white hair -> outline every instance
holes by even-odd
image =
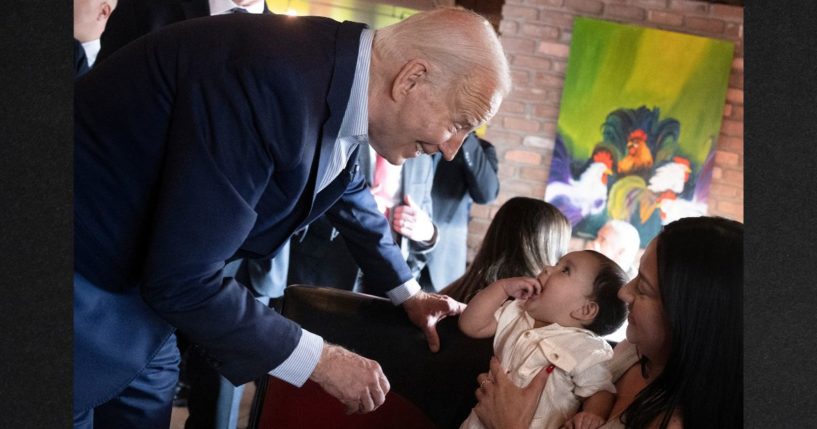
[[[389,62],[401,64],[412,59],[421,58],[430,62],[429,81],[439,90],[454,90],[459,106],[479,122],[484,122],[499,109],[497,100],[484,97],[503,97],[511,91],[511,81],[509,67],[503,49],[493,28],[485,18],[471,11],[458,7],[442,7],[427,11],[420,12],[402,21],[379,30],[373,48]]]

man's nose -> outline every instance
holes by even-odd
[[[463,144],[464,140],[468,133],[468,132],[464,130],[455,134],[448,140],[440,145],[440,151],[442,152],[443,156],[446,161],[452,161],[454,158],[457,152]]]

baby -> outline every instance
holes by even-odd
[[[498,280],[479,292],[469,303],[459,320],[460,329],[470,337],[483,338],[494,335],[494,353],[515,384],[525,387],[541,369],[550,366],[556,367],[548,379],[530,428],[558,429],[572,418],[582,422],[582,427],[599,427],[605,422],[613,402],[615,389],[611,381],[611,375],[604,364],[613,354],[611,347],[601,336],[613,332],[622,324],[626,314],[625,304],[617,298],[618,289],[627,282],[624,271],[606,256],[591,250],[566,253],[555,267],[545,267],[537,278],[518,277]],[[473,410],[460,429],[483,428]],[[592,408],[576,414],[582,399],[602,391],[607,393],[595,395]]]

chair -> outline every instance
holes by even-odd
[[[430,353],[423,333],[409,321],[401,307],[395,306],[387,299],[342,290],[295,285],[287,288],[281,306],[282,314],[308,330],[322,336],[327,341],[338,344],[379,363],[390,382],[391,389],[383,405],[372,413],[345,415],[343,406],[310,380],[300,389],[272,377],[262,379],[257,390],[249,427],[256,429],[386,428],[395,429],[437,429],[458,428],[475,404],[476,376],[488,370],[492,349],[492,339],[474,339],[467,337],[459,331],[456,317],[445,318],[437,326],[442,346],[438,353]]]

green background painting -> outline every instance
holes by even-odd
[[[592,19],[576,18],[560,108],[557,140],[561,140],[571,160],[586,160],[592,156],[597,145],[603,141],[602,125],[610,113],[619,109],[636,109],[644,105],[647,109],[660,109],[660,119],[671,118],[681,124],[675,152],[690,161],[693,176],[699,174],[717,142],[733,54],[733,44],[725,41]],[[586,221],[574,226],[574,234],[591,238],[607,217],[596,214],[594,222]],[[642,232],[642,243],[646,243],[660,228]],[[643,174],[645,182],[650,178]]]

